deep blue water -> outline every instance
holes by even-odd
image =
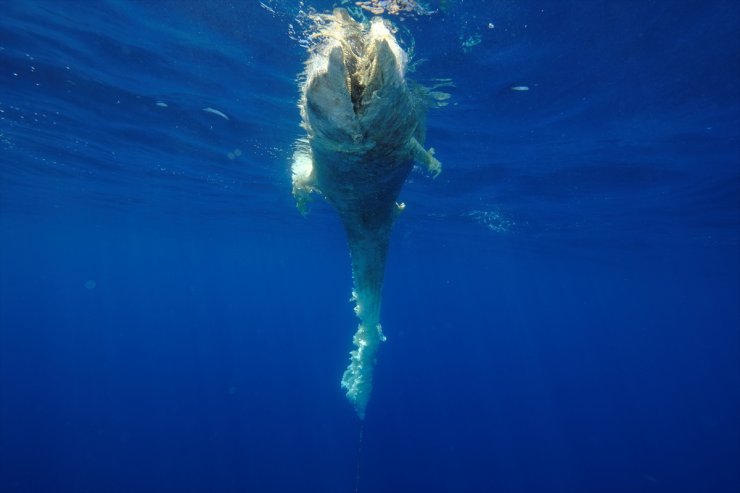
[[[438,14],[396,22],[419,64],[412,77],[430,86],[436,78],[452,78],[450,106],[430,111],[428,137],[445,169],[435,181],[415,171],[401,194],[408,207],[394,229],[385,282],[382,321],[388,340],[381,348],[372,398],[362,427],[339,386],[356,323],[350,302],[351,278],[343,231],[331,208],[317,199],[305,219],[297,211],[290,193],[290,159],[299,128],[297,77],[305,57],[296,1],[54,1],[4,0],[0,17],[0,492],[424,492],[726,492],[740,490],[740,3],[734,1],[522,1],[447,0]],[[316,1],[304,4],[325,12],[332,2]]]

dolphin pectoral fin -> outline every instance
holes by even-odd
[[[432,178],[436,178],[441,173],[442,169],[441,162],[434,157],[435,151],[433,147],[428,150],[426,150],[413,136],[410,141],[410,147],[411,145],[413,155],[415,160],[426,165],[427,171],[431,174]]]
[[[292,191],[298,209],[302,215],[306,215],[308,211],[308,205],[311,193],[317,191],[315,188],[315,179],[312,155],[309,147],[299,142],[299,145],[293,155],[293,162],[291,167]]]

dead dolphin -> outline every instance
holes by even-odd
[[[346,232],[351,258],[354,287],[353,298],[360,323],[353,340],[355,348],[350,352],[350,362],[340,382],[359,417],[363,418],[372,387],[373,368],[378,347],[385,340],[379,321],[383,278],[390,233],[395,217],[404,208],[395,201],[415,161],[424,164],[435,177],[441,170],[440,163],[423,147],[428,91],[406,80],[407,55],[395,39],[392,25],[378,16],[367,23],[358,23],[343,9],[336,9],[331,15],[314,15],[318,30],[306,66],[299,105],[306,138],[298,141],[292,167],[293,191],[300,209],[305,207],[306,198],[312,191],[323,196],[338,212]]]

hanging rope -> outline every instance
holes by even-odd
[[[355,487],[354,492],[359,493],[360,481],[361,460],[362,444],[363,440],[364,424],[364,420],[360,420],[360,428],[358,444],[357,453],[357,465],[356,472]]]

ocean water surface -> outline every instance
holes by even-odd
[[[481,492],[731,492],[740,490],[740,3],[731,0],[619,1],[454,0],[419,2],[426,10],[415,15],[382,15],[395,24],[403,47],[412,53],[413,79],[428,86],[450,79],[448,106],[429,110],[426,146],[434,147],[444,170],[435,180],[414,169],[400,196],[407,207],[394,227],[384,285],[382,323],[387,340],[380,349],[366,420],[360,422],[339,385],[357,323],[352,311],[350,262],[342,227],[330,206],[317,197],[304,218],[291,195],[290,165],[296,139],[301,137],[298,84],[310,41],[309,11],[327,12],[343,2],[268,0],[55,1],[4,0],[0,17],[0,492],[305,492],[422,493]]]

